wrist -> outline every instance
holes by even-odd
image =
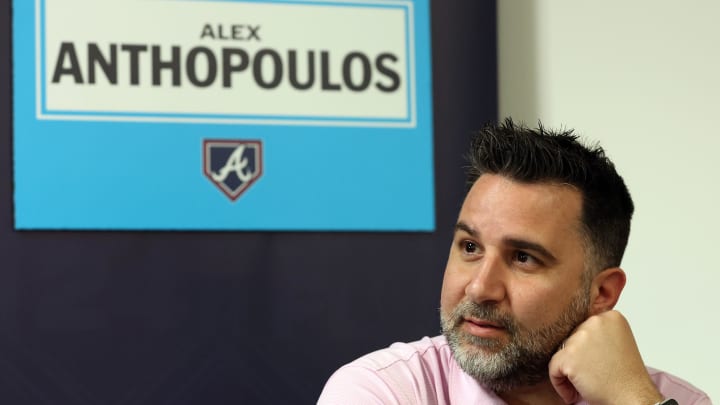
[[[621,395],[617,397],[611,402],[605,405],[625,404],[644,405],[673,405],[671,404],[664,404],[665,398],[653,385],[652,389],[643,389]]]

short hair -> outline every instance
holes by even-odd
[[[555,183],[572,185],[580,191],[582,196],[582,207],[581,220],[588,257],[595,260],[587,264],[596,268],[590,273],[595,273],[607,268],[619,266],[628,241],[634,205],[629,192],[622,178],[616,171],[614,165],[599,145],[587,146],[581,143],[572,129],[557,131],[546,129],[540,123],[537,129],[531,129],[508,118],[502,122],[490,124],[473,134],[468,159],[469,165],[467,172],[469,188],[483,174],[497,174],[522,183]]]

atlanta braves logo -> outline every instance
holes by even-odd
[[[205,175],[227,196],[234,201],[253,183],[262,175],[262,145],[261,141],[233,140],[204,140],[203,145],[203,163]]]
[[[254,175],[252,171],[244,172],[248,166],[248,159],[243,156],[246,149],[246,145],[241,145],[236,147],[224,165],[217,174],[211,172],[212,179],[216,182],[223,183],[227,179],[228,175],[234,172],[238,179],[243,183],[250,181]]]

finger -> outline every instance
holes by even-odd
[[[570,404],[580,400],[580,395],[568,377],[568,373],[563,368],[564,362],[567,357],[567,353],[563,350],[565,343],[563,342],[560,349],[552,358],[549,364],[549,375],[551,383],[555,390],[565,403]]]

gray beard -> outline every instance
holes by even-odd
[[[589,294],[581,289],[557,320],[549,325],[535,330],[530,330],[521,325],[511,316],[500,312],[493,304],[477,304],[467,301],[461,302],[448,317],[441,313],[441,326],[456,361],[464,371],[483,385],[497,393],[507,392],[520,387],[535,385],[548,379],[548,363],[561,344],[577,326],[587,318],[589,305]],[[460,328],[464,315],[493,322],[506,329],[510,341],[504,345],[500,340],[478,337],[464,332]]]

